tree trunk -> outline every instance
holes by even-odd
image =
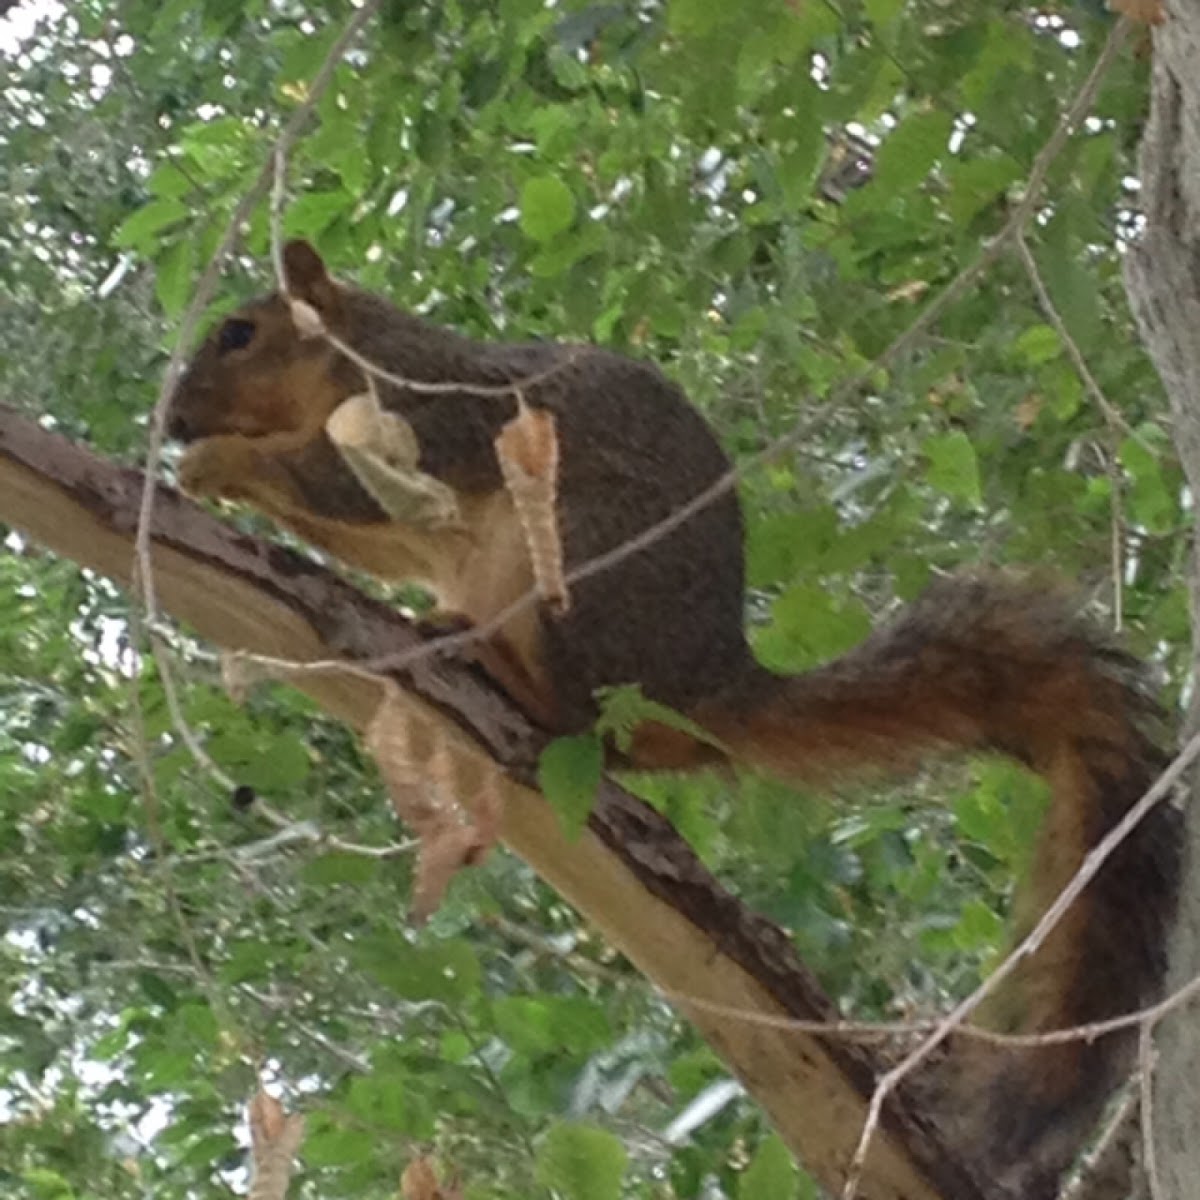
[[[1126,287],[1144,340],[1168,393],[1175,442],[1195,505],[1200,498],[1200,0],[1170,0],[1167,21],[1155,31],[1150,114],[1142,143],[1141,170],[1145,228],[1126,258]],[[1193,1200],[1200,1190],[1200,1023],[1193,1004],[1169,1016],[1156,1030],[1157,1064],[1153,1082],[1150,1129],[1156,1182],[1153,1200]],[[1177,987],[1200,972],[1200,811],[1194,786],[1187,813],[1188,868],[1184,877],[1177,928],[1171,944],[1168,987]],[[1200,694],[1195,690],[1200,652],[1200,558],[1194,555],[1191,582],[1193,623],[1192,690],[1188,729],[1200,729]]]

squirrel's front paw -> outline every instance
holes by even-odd
[[[197,442],[189,447],[180,461],[177,471],[179,484],[183,491],[194,498],[236,498],[244,493],[251,468],[240,439],[216,436]]]

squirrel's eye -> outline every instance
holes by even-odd
[[[223,324],[218,335],[218,352],[223,353],[244,348],[250,344],[255,332],[255,325],[248,320],[233,318]]]

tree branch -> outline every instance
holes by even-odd
[[[647,977],[672,997],[748,1088],[808,1170],[832,1192],[842,1186],[875,1079],[892,1064],[866,1047],[787,1028],[786,1019],[836,1021],[838,1015],[781,930],[754,914],[720,886],[666,820],[606,780],[587,829],[576,841],[567,840],[554,813],[530,786],[543,736],[479,674],[459,662],[427,658],[395,678],[408,694],[442,718],[463,754],[484,755],[502,766],[511,782],[501,831],[504,842],[596,925]],[[414,648],[421,638],[397,613],[299,554],[239,533],[168,489],[160,489],[150,541],[162,609],[225,648],[303,661],[336,658],[372,660]],[[129,586],[143,475],[114,466],[0,405],[0,518],[67,558]],[[881,1134],[873,1143],[859,1190],[870,1200],[989,1200],[988,1185],[942,1141],[934,1115],[919,1105],[920,1075],[886,1106]],[[362,731],[374,713],[382,688],[360,671],[303,672],[292,681],[332,715]],[[774,1026],[761,1017],[785,1018]]]
[[[1144,343],[1163,382],[1170,405],[1171,432],[1194,500],[1200,495],[1200,143],[1200,5],[1194,0],[1175,0],[1167,6],[1167,20],[1154,31],[1149,119],[1142,140],[1139,174],[1145,224],[1140,237],[1125,256],[1127,291]],[[1158,1162],[1158,1187],[1163,1200],[1186,1200],[1193,1195],[1200,1166],[1198,1118],[1200,1111],[1200,1042],[1196,1022],[1177,1015],[1160,1023],[1155,1036],[1160,1059],[1153,1083],[1155,1148]],[[1187,869],[1179,901],[1179,914],[1170,949],[1169,986],[1174,987],[1200,970],[1200,812],[1195,782],[1185,828]],[[1200,558],[1193,556],[1190,575],[1193,628],[1191,692],[1188,733],[1200,728],[1200,692],[1194,686],[1200,672]]]

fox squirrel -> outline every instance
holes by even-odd
[[[449,611],[483,626],[535,586],[529,552],[497,459],[495,439],[523,403],[554,416],[559,444],[556,511],[567,570],[612,550],[676,511],[726,473],[730,464],[704,419],[656,367],[596,348],[547,343],[483,345],[397,309],[388,300],[333,279],[311,245],[292,241],[284,251],[288,292],[257,300],[221,322],[198,350],[173,399],[168,432],[189,445],[180,465],[181,483],[192,494],[248,501],[309,541],[385,579],[426,580]],[[744,635],[743,525],[737,495],[727,490],[652,544],[571,585],[569,607],[527,606],[482,643],[483,666],[550,732],[580,731],[594,721],[596,689],[630,682],[708,731],[730,757],[793,781],[813,781],[859,767],[906,768],[941,750],[994,751],[1013,757],[1050,780],[1053,798],[1016,913],[1026,929],[1072,876],[1088,852],[1151,783],[1165,760],[1146,730],[1154,712],[1128,659],[1081,625],[1058,595],[1006,578],[982,576],[946,579],[847,656],[805,675],[780,677],[755,662]],[[1162,804],[1136,830],[984,1016],[999,1029],[1028,1032],[1073,1026],[1134,1009],[1159,988],[1179,866],[1177,813]],[[1129,1035],[1027,1049],[963,1046],[954,1062],[974,1064],[946,1102],[987,1170],[1027,1198],[1046,1196],[1095,1120],[1129,1053]],[[381,504],[376,486],[342,451],[352,437],[330,438],[343,403],[371,389],[355,355],[425,388],[373,381],[393,443],[388,467],[413,507]],[[639,729],[625,758],[637,767],[689,768],[715,760],[722,752],[675,729],[651,725]],[[355,352],[335,349],[321,328]]]

